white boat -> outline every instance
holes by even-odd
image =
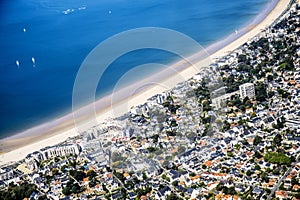
[[[34,68],[35,66],[35,58],[33,56],[32,59],[31,58]]]
[[[68,14],[75,11],[73,10],[75,9],[68,9],[62,12],[67,15]]]
[[[78,10],[85,10],[86,8],[86,6],[81,6],[83,7],[79,7]]]
[[[17,61],[16,59],[16,64],[19,68],[20,64],[18,60]]]

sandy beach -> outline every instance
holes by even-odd
[[[113,118],[125,114],[132,107],[143,103],[156,94],[161,93],[173,87],[177,84],[190,78],[198,73],[197,68],[188,66],[188,63],[181,61],[172,65],[163,71],[160,76],[154,75],[115,92],[113,94],[100,99],[90,106],[95,106],[97,119],[92,121],[93,117],[89,113],[85,113],[85,107],[80,110],[80,119],[74,120],[72,113],[60,118],[30,129],[18,134],[0,140],[0,165],[15,161],[22,159],[28,154],[44,147],[54,145],[64,141],[69,137],[73,137],[77,135],[79,131],[84,130],[108,118]],[[250,24],[242,30],[246,33],[239,35],[234,34],[229,36],[223,40],[215,43],[205,50],[210,54],[209,58],[202,59],[203,51],[191,56],[197,60],[197,65],[202,66],[206,66],[211,63],[214,59],[223,57],[257,35],[276,20],[289,5],[290,0],[279,0],[277,4],[259,24]]]

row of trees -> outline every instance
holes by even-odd
[[[257,83],[257,85],[255,85],[255,90],[256,100],[260,101],[261,102],[266,101],[267,97],[267,88],[266,84],[262,83]]]
[[[289,157],[283,153],[272,152],[268,152],[264,157],[265,161],[268,162],[275,164],[285,165],[289,165],[291,164],[291,160],[290,157]]]
[[[246,108],[251,108],[253,105],[252,101],[247,97],[246,97],[241,101],[239,96],[237,95],[235,95],[231,97],[230,101],[227,102],[228,106],[235,106],[243,112],[247,111],[246,110]]]
[[[37,192],[36,187],[34,184],[30,184],[25,182],[19,185],[15,185],[14,183],[10,183],[7,189],[5,190],[0,191],[0,199],[7,200],[18,200],[26,198],[29,198],[33,192]]]
[[[202,107],[204,113],[205,111],[207,112],[213,109],[212,108],[210,105],[211,103],[210,92],[207,86],[206,87],[206,82],[204,81],[202,81],[200,86],[194,90],[194,92],[198,100]]]
[[[166,197],[166,200],[181,200],[183,199],[179,197],[174,193],[172,193]]]
[[[216,188],[216,190],[221,191],[225,194],[227,194],[234,195],[238,193],[236,192],[234,187],[232,186],[233,187],[228,187],[223,184],[224,183],[219,183]]]

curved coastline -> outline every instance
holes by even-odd
[[[77,131],[74,127],[73,114],[71,113],[67,115],[38,126],[32,128],[20,133],[0,140],[0,151],[4,153],[0,157],[0,164],[1,164],[22,159],[29,153],[49,145],[54,145],[65,140],[69,137],[77,136]],[[237,34],[231,34],[224,39],[213,44],[207,47],[206,50],[212,58],[219,58],[234,50],[261,32],[265,28],[272,24],[282,13],[289,5],[290,0],[278,0],[274,6],[273,4],[273,9],[267,10],[266,9],[257,16],[263,17],[260,21],[255,24],[248,24]],[[108,117],[115,116],[118,107],[129,107],[143,103],[149,98],[154,95],[162,92],[168,89],[167,87],[173,87],[179,82],[183,81],[181,78],[178,82],[178,77],[174,76],[169,77],[164,77],[164,79],[160,80],[161,86],[168,86],[166,87],[150,86],[143,89],[137,94],[125,96],[121,99],[116,99],[114,105],[113,111],[110,104],[111,102],[112,94],[98,100],[95,104],[97,109],[97,120],[103,120]],[[170,66],[178,71],[183,79],[191,78],[196,72],[190,67],[183,65],[180,61]],[[201,52],[191,55],[199,62]],[[85,122],[89,119],[89,116],[84,116],[81,120]],[[139,82],[130,87],[134,87],[141,82]],[[82,124],[88,128],[89,124]]]

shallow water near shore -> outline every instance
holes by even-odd
[[[170,28],[183,33],[198,41],[201,45],[206,46],[238,30],[256,17],[271,0],[248,0],[242,1],[234,0],[225,2],[220,0],[206,1],[192,1],[188,3],[180,1],[129,1],[121,0],[116,2],[104,1],[61,1],[55,2],[47,0],[40,1],[34,0],[23,0],[9,1],[1,1],[0,34],[1,47],[0,62],[0,93],[1,97],[0,106],[2,113],[0,117],[0,138],[10,135],[71,112],[72,98],[72,90],[77,71],[84,59],[92,49],[102,41],[119,32],[134,28],[150,26]],[[167,64],[179,58],[173,54],[157,50],[146,49],[141,51],[131,52],[121,57],[113,63],[105,73],[99,84],[97,93],[98,97],[108,94],[124,73],[141,64],[153,62],[167,65]],[[155,69],[149,69],[144,75],[151,73]],[[134,78],[129,80],[127,84],[138,79]],[[17,59],[19,63],[19,68],[16,63]]]

